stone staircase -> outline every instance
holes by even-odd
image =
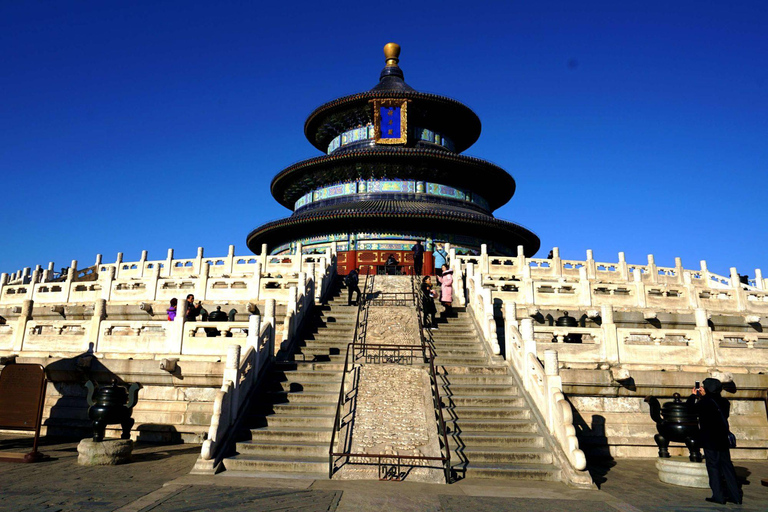
[[[506,365],[492,363],[469,315],[463,308],[455,308],[453,316],[439,318],[437,329],[431,331],[432,344],[437,354],[435,360],[444,408],[443,412],[451,448],[451,461],[455,478],[485,478],[506,479],[561,480],[561,471],[558,467],[529,405],[518,389],[515,379]]]
[[[250,474],[303,476],[310,478],[328,478],[328,453],[347,345],[352,342],[357,316],[357,307],[346,306],[346,290],[340,281],[339,286],[333,298],[326,305],[316,307],[311,323],[306,328],[291,360],[278,361],[274,364],[245,420],[248,430],[236,445],[237,454],[223,460],[228,475]]]

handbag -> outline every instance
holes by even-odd
[[[728,438],[729,448],[736,448],[737,444],[735,435],[730,431],[729,423],[716,401],[713,398],[712,402],[715,406],[720,414],[723,421],[728,431],[727,438]]]

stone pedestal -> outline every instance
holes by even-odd
[[[121,439],[106,439],[100,442],[95,442],[89,438],[81,441],[78,445],[78,463],[82,465],[96,466],[97,465],[113,465],[126,463],[131,461],[131,456],[133,445],[133,441],[129,439],[125,440]]]
[[[699,488],[709,488],[709,482],[705,462],[690,462],[687,457],[672,457],[670,458],[658,458],[656,466],[659,471],[659,478],[662,482],[679,486]]]

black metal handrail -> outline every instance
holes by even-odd
[[[375,352],[394,351],[398,353],[398,362],[400,352],[408,352],[423,351],[425,346],[409,345],[363,344],[352,343],[348,345],[345,360],[344,376],[342,378],[342,388],[340,392],[340,401],[337,405],[337,412],[329,455],[329,477],[331,479],[335,468],[334,457],[344,457],[348,460],[352,458],[367,460],[376,460],[376,462],[355,462],[355,464],[376,464],[379,468],[380,479],[399,480],[399,470],[392,471],[391,467],[398,468],[403,465],[401,461],[440,461],[446,476],[446,482],[450,482],[450,451],[445,433],[444,422],[440,423],[446,455],[438,456],[400,455],[372,453],[338,452],[333,451],[336,430],[340,429],[339,421],[343,397],[343,385],[350,359],[357,360],[360,356],[365,357],[370,362],[395,362],[395,360],[380,357],[372,359],[368,357],[369,352]],[[427,345],[429,353],[428,359],[430,368],[431,383],[433,388],[433,403],[439,403],[439,392],[433,363],[434,353],[433,349]],[[437,417],[442,422],[442,412]],[[411,357],[408,364],[412,364],[413,357]]]
[[[445,471],[446,483],[451,483],[450,448],[447,437],[447,429],[444,420],[442,402],[439,390],[439,385],[437,381],[437,376],[434,364],[435,351],[432,345],[428,344],[424,335],[422,293],[420,276],[412,276],[412,284],[417,305],[418,322],[419,334],[425,357],[427,348],[429,349],[430,357],[429,356],[430,377],[433,387],[433,404],[438,425],[439,435],[442,436],[446,454],[444,470]]]
[[[371,289],[373,285],[373,279],[370,274],[367,274],[363,289],[363,293],[358,297],[358,304],[355,328],[353,335],[353,342],[348,346],[343,369],[342,378],[332,431],[332,436],[330,444],[329,453],[330,464],[329,465],[329,478],[332,478],[333,472],[333,449],[335,442],[336,432],[340,429],[341,411],[344,400],[345,379],[348,372],[349,352],[349,346],[358,342],[359,337],[362,337],[362,342],[364,345],[367,328],[367,307],[366,300],[370,293],[369,286],[369,280]],[[364,324],[359,320],[364,313]],[[361,324],[363,328],[361,333]]]
[[[390,467],[394,468],[395,480],[399,479],[399,468],[403,460],[441,461],[447,482],[451,482],[450,448],[448,444],[447,431],[442,411],[442,404],[434,362],[435,352],[432,346],[428,344],[424,335],[421,293],[421,284],[418,276],[412,276],[411,280],[412,288],[411,292],[395,292],[383,294],[375,298],[385,304],[393,302],[400,303],[407,300],[416,306],[420,345],[402,345],[370,344],[366,343],[368,311],[373,302],[374,278],[367,274],[364,289],[364,293],[358,303],[357,321],[352,342],[347,346],[340,389],[333,426],[329,454],[329,478],[332,478],[335,468],[334,457],[340,457],[364,459],[374,459],[379,469],[380,480],[391,477],[393,473]],[[438,457],[342,452],[334,452],[336,432],[341,430],[341,413],[345,402],[345,386],[346,376],[350,369],[350,354],[353,363],[362,356],[370,363],[413,363],[413,357],[406,358],[400,357],[400,352],[413,352],[420,349],[424,363],[428,363],[435,415],[445,454]],[[396,352],[391,357],[383,354],[388,351]],[[394,301],[387,301],[388,296],[393,296]],[[411,300],[406,299],[404,295],[411,295]],[[396,461],[391,465],[386,461]]]

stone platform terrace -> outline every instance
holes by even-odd
[[[40,451],[52,457],[51,461],[35,464],[0,463],[0,511],[70,511],[173,512],[205,510],[233,511],[238,510],[352,511],[369,510],[410,511],[530,511],[647,512],[733,510],[768,511],[768,487],[760,486],[760,479],[768,477],[768,461],[736,461],[737,471],[743,483],[744,505],[716,505],[705,502],[708,490],[677,487],[658,482],[654,466],[656,459],[626,459],[590,466],[590,472],[600,486],[601,490],[574,490],[558,482],[465,480],[450,486],[425,483],[230,477],[225,473],[215,476],[188,476],[200,449],[193,445],[136,445],[133,463],[108,467],[84,467],[77,464],[76,442],[60,442],[44,439]],[[15,451],[30,446],[30,441],[4,436],[0,438],[0,451]]]

